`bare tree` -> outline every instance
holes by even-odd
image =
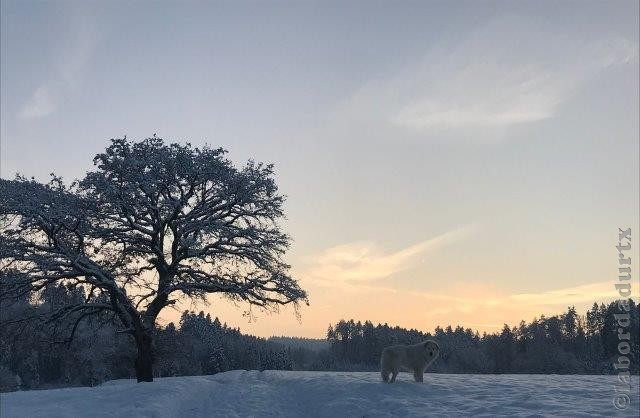
[[[0,215],[3,219],[0,233],[1,293],[5,298],[27,293],[36,293],[52,284],[61,282],[85,288],[87,298],[81,303],[64,307],[54,314],[60,319],[73,314],[78,322],[89,316],[109,311],[123,324],[123,331],[131,335],[137,346],[136,372],[138,381],[153,381],[153,338],[157,317],[164,308],[183,297],[203,301],[209,293],[220,293],[231,299],[274,310],[286,304],[308,303],[306,294],[289,274],[289,266],[281,260],[290,240],[277,223],[283,216],[284,197],[277,192],[272,166],[250,161],[238,169],[225,156],[226,150],[165,143],[155,136],[138,143],[119,138],[94,159],[95,171],[90,172],[80,181],[67,187],[57,176],[47,185],[20,177],[12,181],[0,180]]]

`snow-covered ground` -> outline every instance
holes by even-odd
[[[631,406],[624,413],[615,409],[611,400],[617,376],[501,375],[462,375],[426,374],[424,383],[414,383],[410,374],[401,374],[395,384],[382,384],[378,373],[255,371],[231,371],[211,376],[161,378],[152,383],[136,383],[130,380],[111,381],[95,388],[75,388],[7,393],[0,396],[0,416],[4,417],[210,417],[214,416],[243,417],[247,416],[308,417],[417,416],[557,416],[566,417],[589,416],[639,416],[639,391],[631,396]],[[633,378],[637,390],[638,378]]]

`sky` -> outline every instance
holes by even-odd
[[[301,306],[299,319],[289,307],[269,314],[212,297],[208,306],[187,304],[163,313],[163,321],[176,321],[180,309],[204,310],[245,332],[262,336],[281,335],[323,337],[330,323],[352,318],[432,331],[435,326],[458,325],[489,332],[538,316],[560,313],[572,304],[582,313],[594,303],[616,298],[618,227],[639,231],[639,13],[637,1],[496,2],[492,1],[209,2],[186,1],[124,2],[2,0],[1,7],[0,176],[11,179],[17,172],[45,181],[52,171],[69,181],[82,177],[111,138],[143,139],[154,134],[171,141],[223,146],[238,165],[250,158],[275,164],[277,184],[287,197],[285,229],[294,239],[285,260],[309,296],[310,306]],[[638,297],[638,268],[634,269],[634,296]]]

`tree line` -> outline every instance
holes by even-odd
[[[612,365],[618,354],[618,325],[614,315],[619,313],[618,303],[596,304],[582,316],[572,306],[559,315],[538,318],[512,326],[505,325],[500,332],[480,334],[476,331],[458,326],[436,327],[433,333],[365,321],[343,320],[329,326],[326,339],[308,339],[282,336],[266,339],[244,334],[208,314],[184,311],[177,324],[172,323],[155,329],[154,337],[155,358],[154,377],[205,375],[236,369],[261,370],[378,371],[380,353],[384,347],[396,344],[411,344],[430,338],[437,339],[441,348],[441,355],[430,368],[430,372],[479,374],[494,373],[594,374],[614,373]],[[20,301],[0,310],[2,337],[0,341],[0,390],[48,388],[66,386],[93,386],[107,380],[136,377],[133,359],[137,356],[135,347],[126,340],[132,336],[122,332],[120,323],[105,312],[81,322],[75,331],[76,337],[69,341],[57,339],[59,334],[64,335],[77,324],[73,316],[54,321],[45,320],[47,315],[86,297],[82,288],[59,284],[47,288],[37,300],[23,295]],[[629,298],[631,362],[631,373],[638,373],[640,328],[639,323],[639,306]],[[16,322],[16,318],[32,318]]]
[[[342,320],[328,328],[327,336],[330,346],[325,352],[319,354],[314,367],[323,370],[377,370],[380,353],[384,347],[396,344],[413,344],[429,338],[435,338],[441,346],[441,354],[431,367],[432,372],[449,373],[518,373],[569,374],[601,374],[618,373],[612,366],[618,355],[619,325],[614,315],[620,313],[619,302],[612,302],[606,305],[596,303],[583,315],[579,315],[574,307],[570,307],[562,314],[547,317],[543,315],[528,323],[524,321],[512,326],[505,324],[499,332],[480,334],[472,329],[459,326],[442,328],[438,326],[432,334],[383,324],[374,325],[369,321]],[[628,299],[629,326],[624,328],[630,335],[630,372],[638,374],[640,361],[640,336],[639,307],[632,299]]]
[[[75,288],[63,285],[48,287],[38,300],[32,300],[26,297],[0,311],[0,324],[2,328],[2,338],[0,342],[0,390],[37,389],[72,386],[94,386],[108,380],[137,377],[133,361],[137,355],[135,347],[128,340],[132,336],[122,332],[120,323],[106,313],[94,316],[79,324],[73,340],[60,340],[57,336],[66,334],[69,329],[75,325],[75,318],[69,317],[51,322],[45,319],[50,312],[56,312],[60,306],[67,306],[86,297],[82,288]],[[269,369],[290,370],[294,367],[290,352],[283,344],[242,333],[208,314],[184,311],[178,324],[170,323],[163,327],[156,327],[154,334],[154,354],[155,358],[154,377],[164,377],[194,375],[207,375],[234,369],[261,370]],[[17,318],[33,318],[29,320],[13,321]]]

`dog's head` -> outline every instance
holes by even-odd
[[[423,344],[425,352],[426,355],[429,360],[432,361],[439,355],[440,348],[437,342],[433,340],[426,340]]]

